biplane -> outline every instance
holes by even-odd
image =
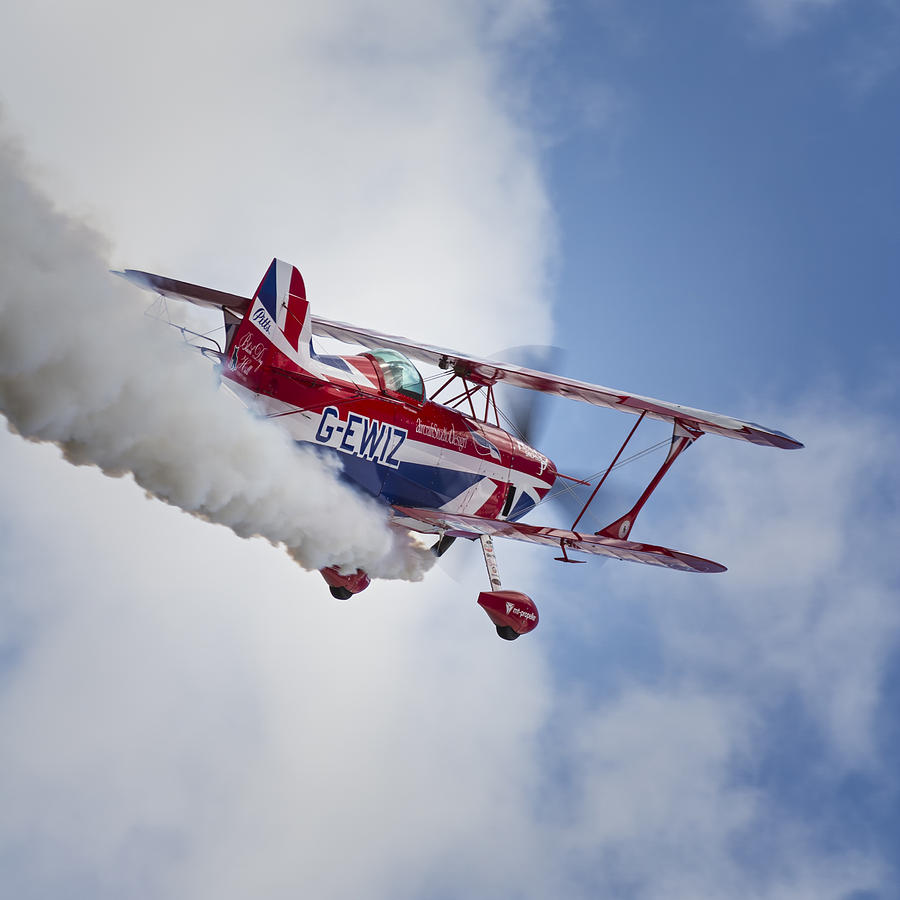
[[[277,421],[296,440],[338,455],[345,479],[390,507],[393,526],[437,536],[431,552],[442,556],[457,538],[480,541],[491,587],[477,599],[503,639],[513,640],[537,627],[539,614],[534,601],[522,592],[502,589],[493,543],[495,536],[553,547],[562,563],[585,562],[569,554],[592,554],[701,574],[725,571],[725,566],[684,552],[630,540],[635,520],[648,499],[683,451],[705,433],[771,447],[796,450],[804,445],[781,432],[750,422],[512,364],[485,359],[312,315],[302,276],[296,267],[273,259],[253,296],[248,298],[136,270],[116,272],[141,288],[223,312],[225,345],[203,351],[214,358],[231,389],[246,402]],[[499,385],[533,391],[630,413],[637,419],[568,530],[519,521],[546,498],[561,474],[550,458],[501,425],[496,394]],[[664,461],[629,510],[596,532],[577,529],[599,490],[645,418],[669,422],[673,429]],[[363,570],[345,574],[333,566],[320,570],[334,597],[346,599],[368,587],[369,577]],[[339,356],[315,352],[314,335],[361,346],[365,350]],[[441,369],[447,375],[429,398],[422,375],[412,360]]]

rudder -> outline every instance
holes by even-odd
[[[228,366],[248,378],[265,365],[302,371],[307,370],[311,332],[310,316],[304,281],[298,269],[290,264],[274,258],[253,297],[250,307],[236,331],[227,351]]]

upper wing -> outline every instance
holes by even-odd
[[[389,335],[347,324],[311,316],[312,333],[376,349],[381,348],[396,349],[415,359],[453,371],[471,382],[484,385],[502,383],[637,414],[644,412],[650,417],[672,422],[679,420],[693,429],[767,446],[789,449],[801,448],[802,444],[782,432],[716,413],[701,410],[510,364],[486,360],[431,345],[413,342],[403,337]],[[141,271],[128,269],[116,273],[142,288],[200,305],[245,314],[250,305],[250,299]]]
[[[726,571],[726,567],[712,561],[668,548],[590,534],[585,534],[559,529],[450,513],[444,511],[396,506],[395,510],[402,516],[445,529],[448,534],[469,537],[488,535],[541,544],[558,548],[564,543],[567,549],[684,571],[711,573]]]
[[[505,384],[551,394],[636,414],[644,412],[650,417],[672,422],[677,420],[696,430],[767,446],[789,449],[802,448],[802,444],[782,432],[720,414],[692,408],[615,389],[579,381],[510,364],[481,359],[431,345],[415,343],[403,337],[393,336],[313,316],[312,333],[372,348],[396,349],[415,359],[446,369],[452,369],[463,378],[476,384],[491,385],[501,382]]]
[[[127,269],[123,271],[112,271],[117,275],[146,290],[153,291],[167,297],[186,300],[197,305],[231,311],[243,315],[250,308],[251,300],[240,296],[138,270]]]

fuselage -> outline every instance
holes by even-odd
[[[426,398],[421,376],[409,360],[393,351],[377,351],[349,357],[319,356],[310,349],[309,371],[297,370],[285,360],[285,367],[254,364],[254,347],[246,343],[226,356],[222,372],[237,394],[277,421],[295,441],[309,444],[339,457],[344,479],[388,505],[435,509],[490,518],[520,519],[553,487],[557,470],[550,459],[506,431]],[[421,522],[409,522],[410,527],[425,531]]]

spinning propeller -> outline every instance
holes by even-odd
[[[503,427],[515,434],[531,446],[537,447],[544,435],[550,407],[550,395],[505,385],[501,381],[495,388]],[[582,510],[602,472],[572,471],[568,468],[561,470],[573,477],[568,480],[561,474],[546,500],[546,509],[554,509],[565,527],[569,527]],[[548,345],[526,345],[509,348],[492,354],[493,359],[530,369],[561,374],[564,351],[559,347]],[[599,530],[628,508],[634,498],[629,490],[614,482],[604,486],[600,494],[596,497],[580,530],[588,532]],[[666,440],[621,462],[617,468],[644,454],[668,445]],[[578,481],[591,483],[586,486]]]
[[[547,419],[549,395],[542,393],[504,385],[502,380],[495,389],[505,426],[532,447],[539,440]],[[564,352],[558,347],[546,345],[526,345],[510,348],[493,354],[493,358],[514,365],[546,372],[559,373]]]

